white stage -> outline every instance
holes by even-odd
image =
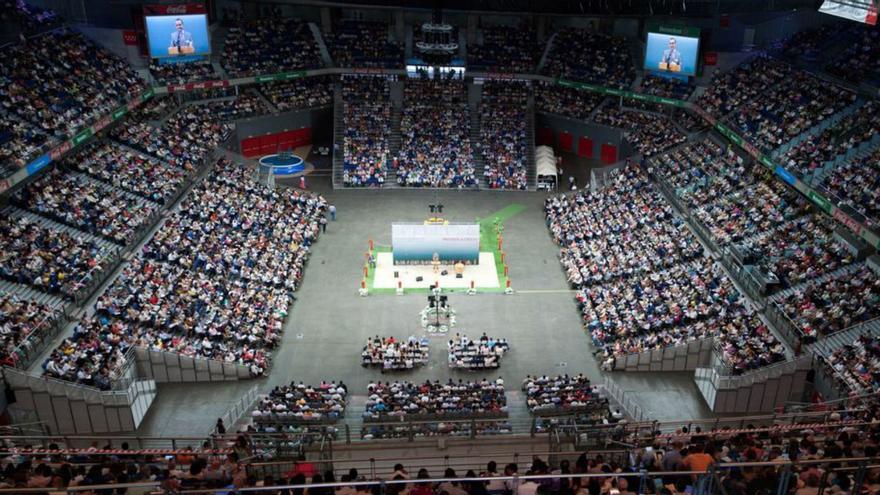
[[[493,252],[479,252],[479,265],[469,265],[465,267],[462,279],[456,279],[452,265],[440,265],[440,271],[447,270],[449,274],[442,276],[439,272],[435,273],[431,265],[404,265],[394,266],[392,252],[379,252],[377,256],[373,289],[394,289],[398,287],[397,282],[401,281],[404,289],[415,288],[427,288],[439,280],[440,288],[469,288],[472,279],[476,288],[496,288],[500,286]],[[394,271],[399,271],[399,279],[394,279]],[[415,281],[418,276],[424,277],[421,282]]]

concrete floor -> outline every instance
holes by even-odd
[[[352,396],[364,395],[366,385],[373,380],[401,379],[412,380],[459,378],[480,379],[484,374],[448,369],[444,338],[434,337],[429,365],[408,374],[385,375],[360,367],[360,352],[366,337],[378,334],[402,337],[421,333],[418,314],[425,305],[425,295],[374,295],[360,298],[357,293],[368,239],[389,245],[391,221],[422,221],[428,216],[427,204],[440,199],[450,220],[470,221],[493,213],[515,202],[527,207],[505,223],[504,237],[515,295],[486,294],[450,296],[450,304],[457,310],[457,330],[475,337],[484,331],[493,336],[507,338],[512,348],[497,372],[487,373],[488,377],[504,376],[511,391],[518,390],[519,382],[528,374],[586,373],[596,384],[603,382],[589,338],[582,329],[578,311],[557,259],[557,249],[548,235],[542,212],[544,193],[448,191],[437,193],[425,190],[380,190],[330,191],[328,178],[315,178],[309,183],[338,207],[338,220],[330,224],[313,249],[303,283],[287,322],[283,342],[273,357],[274,365],[268,378],[234,384],[161,386],[159,395],[137,433],[144,436],[190,435],[207,433],[215,421],[250,387],[257,383],[262,391],[293,380],[316,384],[321,380],[343,380]],[[610,376],[625,390],[635,392],[639,404],[649,416],[658,419],[700,418],[711,416],[689,373],[616,373]],[[351,406],[345,418],[357,418],[363,409]],[[512,416],[526,415],[523,409]]]

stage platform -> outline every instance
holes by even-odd
[[[476,288],[499,288],[500,284],[496,267],[494,254],[490,252],[480,252],[479,257],[479,264],[466,266],[461,279],[456,279],[452,265],[441,265],[440,271],[447,270],[448,274],[443,276],[439,273],[435,273],[431,265],[404,265],[394,266],[392,252],[378,252],[376,258],[375,275],[372,288],[379,289],[396,289],[398,280],[401,281],[404,289],[411,289],[415,288],[426,289],[436,281],[439,281],[441,288],[458,289],[465,289],[470,287],[471,280],[473,280]],[[394,278],[394,271],[399,272],[399,279]],[[422,281],[415,281],[418,276],[423,277]]]

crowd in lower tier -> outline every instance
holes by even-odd
[[[818,284],[811,284],[775,302],[809,341],[853,326],[880,316],[880,277],[867,267],[862,267],[855,272]]]
[[[60,295],[71,299],[92,282],[97,274],[108,267],[115,250],[103,247],[90,240],[48,227],[42,226],[34,220],[23,217],[5,217],[0,220],[0,276],[5,280],[31,286],[47,293]]]
[[[560,258],[572,284],[578,291],[576,296],[585,327],[589,330],[606,368],[614,368],[617,357],[653,349],[684,344],[699,338],[714,337],[722,343],[726,363],[740,372],[778,362],[785,358],[785,349],[759,320],[719,267],[701,255],[702,250],[694,238],[673,215],[650,183],[635,167],[630,166],[617,176],[614,182],[599,193],[580,192],[569,198],[564,196],[548,199],[545,209],[548,226],[560,246]],[[659,240],[641,253],[633,253],[628,249],[620,250],[614,259],[606,260],[607,243],[631,246],[627,238]],[[610,261],[612,271],[603,267]]]
[[[389,163],[392,107],[389,82],[384,76],[375,77],[369,76],[360,77],[350,76],[342,80],[343,117],[344,135],[342,144],[343,162],[343,183],[350,187],[380,187],[384,184]]]
[[[635,147],[637,151],[645,157],[650,157],[664,150],[683,143],[687,140],[687,136],[678,129],[670,119],[656,114],[633,111],[626,111],[619,108],[605,105],[594,115],[593,119],[596,123],[623,129],[623,135],[626,140]]]
[[[326,202],[319,196],[293,190],[275,191],[255,183],[244,168],[221,159],[212,172],[171,216],[142,250],[142,256],[132,260],[95,303],[95,318],[81,322],[70,348],[94,350],[108,345],[121,351],[133,345],[179,353],[185,356],[215,359],[248,367],[253,375],[263,375],[270,363],[270,353],[279,341],[293,293],[300,283],[311,245],[318,237],[320,220],[326,209]],[[67,365],[75,370],[87,363],[58,349],[54,367]],[[110,369],[103,361],[92,364],[94,370]],[[92,360],[104,360],[98,352]]]
[[[480,108],[480,141],[478,148],[485,163],[483,177],[490,189],[514,189],[525,190],[528,184],[527,167],[529,160],[529,134],[528,102],[531,91],[529,82],[486,81],[483,85]]]
[[[880,339],[867,335],[857,336],[854,341],[835,350],[831,355],[827,357],[827,361],[850,392],[856,395],[864,395],[874,393],[880,390]]]
[[[868,221],[875,224],[880,222],[880,149],[862,158],[854,159],[836,167],[824,176],[821,185],[835,196],[842,204],[851,208],[868,218]]]
[[[499,378],[495,380],[467,381],[427,381],[420,384],[404,381],[370,383],[367,389],[367,398],[364,415],[365,419],[381,420],[403,416],[413,419],[471,417],[487,416],[491,417],[506,416],[507,406],[503,380]]]
[[[0,363],[4,366],[17,367],[34,348],[28,339],[32,334],[44,331],[51,327],[60,315],[58,311],[45,304],[32,300],[26,299],[10,293],[0,292]]]
[[[400,131],[402,140],[401,149],[393,165],[399,185],[415,187],[463,188],[477,185],[473,145],[470,141],[470,118],[467,97],[467,86],[461,81],[420,80],[412,79],[406,81],[404,89],[404,104]]]

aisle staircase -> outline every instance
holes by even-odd
[[[527,189],[531,191],[536,190],[537,186],[536,153],[535,126],[535,100],[534,95],[530,92],[528,100],[526,112],[526,130],[527,142],[526,151],[527,181]]]
[[[829,335],[819,340],[812,348],[822,357],[826,358],[838,349],[847,345],[851,345],[859,336],[876,337],[880,336],[880,317],[851,327]]]
[[[334,63],[323,37],[319,27],[313,22],[309,22],[308,24],[319,50],[323,63],[325,67],[334,67]]]
[[[333,126],[332,175],[333,188],[342,188],[344,167],[343,159],[344,127],[344,106],[341,85],[337,82],[334,87]]]

